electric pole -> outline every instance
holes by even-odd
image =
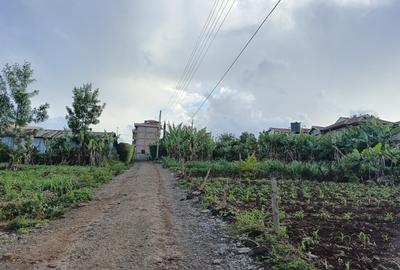
[[[159,115],[159,130],[160,132],[156,135],[158,136],[157,141],[156,157],[156,160],[160,159],[159,158],[159,146],[161,131],[161,120],[162,110],[160,110]]]

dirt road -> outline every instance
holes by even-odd
[[[62,219],[51,221],[46,225],[28,234],[11,236],[7,235],[0,246],[0,253],[3,257],[0,262],[0,269],[130,269],[255,269],[247,255],[236,254],[229,239],[220,228],[221,222],[196,208],[192,202],[183,200],[185,194],[174,186],[174,180],[170,173],[158,165],[148,162],[136,163],[136,165],[98,190],[94,201],[68,211]]]

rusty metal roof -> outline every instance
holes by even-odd
[[[34,137],[37,138],[56,138],[63,137],[66,132],[69,135],[73,134],[70,132],[72,131],[64,130],[42,129],[43,128],[36,127],[27,127],[23,129],[26,133],[27,132],[34,134]],[[89,132],[94,135],[99,136],[103,135],[104,133],[113,134],[115,133],[113,132],[98,132],[92,131],[94,132]]]
[[[396,124],[394,123],[389,121],[383,120],[373,116],[369,115],[360,115],[362,116],[348,117],[341,117],[333,124],[328,126],[321,129],[320,129],[323,133],[343,128],[345,127],[359,125],[363,123],[366,123],[374,119],[379,122],[386,124]]]

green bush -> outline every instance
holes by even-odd
[[[162,159],[163,167],[166,168],[173,170],[173,171],[178,169],[180,166],[179,162],[176,160],[172,158],[167,157],[163,157]]]
[[[150,156],[152,160],[155,160],[156,158],[157,149],[157,145],[155,144],[151,145],[150,146]],[[163,157],[167,156],[167,154],[166,149],[164,144],[160,143],[159,146],[159,158],[163,158]]]
[[[10,157],[10,155],[9,157],[10,152],[9,148],[4,144],[0,142],[0,163],[3,162],[8,162]]]
[[[130,145],[132,144],[124,143],[119,143],[117,147],[117,151],[119,156],[120,161],[124,162],[126,164],[132,163],[131,162],[134,155],[134,146]]]
[[[247,179],[253,179],[255,176],[255,171],[257,163],[257,160],[255,154],[250,155],[252,156],[248,156],[248,158],[244,161],[240,162],[240,167],[242,174],[243,177]]]

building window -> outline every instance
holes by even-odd
[[[145,154],[145,150],[143,148],[141,151],[141,154]]]

